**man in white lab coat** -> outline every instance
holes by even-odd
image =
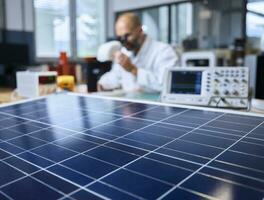
[[[121,88],[125,91],[135,91],[154,92],[161,91],[163,82],[164,73],[166,68],[176,66],[177,62],[177,57],[175,52],[172,47],[167,44],[153,40],[144,33],[142,29],[142,25],[138,17],[132,13],[126,13],[119,17],[116,23],[116,34],[123,47],[120,52],[116,53],[115,57],[115,61],[110,72],[108,72],[101,77],[98,83],[98,90],[101,91]]]

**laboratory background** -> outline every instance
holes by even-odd
[[[220,200],[264,200],[264,0],[0,0],[0,200],[44,200],[135,199],[193,200],[197,199]]]

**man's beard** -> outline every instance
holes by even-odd
[[[124,45],[125,48],[129,51],[134,51],[134,52],[139,50],[141,46],[140,42],[138,41],[134,41],[136,42],[126,42]]]

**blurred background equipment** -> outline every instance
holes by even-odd
[[[184,67],[210,67],[217,66],[216,62],[217,62],[216,56],[214,52],[212,51],[193,51],[191,52],[186,52],[182,54],[181,61],[181,66]]]
[[[249,97],[249,93],[248,89],[249,85],[249,72],[248,68],[244,67],[222,67],[216,68],[194,67],[189,67],[185,68],[177,68],[169,69],[167,72],[165,80],[166,80],[163,90],[162,95],[162,102],[183,104],[215,107],[232,108],[248,108],[249,104],[248,97]]]
[[[40,96],[47,95],[56,92],[57,86],[57,81],[56,83],[57,76],[57,72],[36,72],[24,71],[22,72],[18,72],[16,73],[17,85],[17,92],[19,96],[23,97],[34,98]]]
[[[74,76],[66,75],[61,75],[63,76],[58,76],[57,81],[57,83],[58,87],[64,90],[73,91],[75,86],[75,81]]]

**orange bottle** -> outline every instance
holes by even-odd
[[[69,75],[70,73],[70,67],[68,63],[68,59],[67,54],[66,52],[60,52],[59,63],[59,64],[62,68],[62,75]]]

